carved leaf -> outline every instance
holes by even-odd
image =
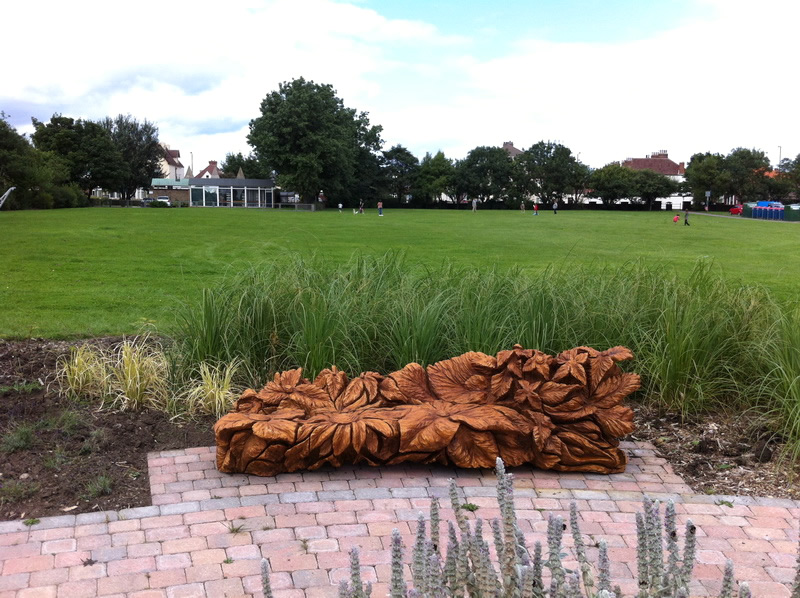
[[[461,426],[447,447],[447,455],[453,464],[459,467],[481,468],[490,468],[494,467],[499,450],[492,434],[488,432],[480,432]]]
[[[634,414],[630,408],[622,405],[618,405],[609,409],[599,410],[596,415],[596,421],[608,438],[620,438],[632,432],[635,428],[633,421]]]
[[[366,374],[352,380],[344,391],[334,402],[337,410],[342,411],[353,411],[362,409],[376,402],[378,394],[378,389],[379,381],[374,374]]]
[[[523,375],[528,374],[538,375],[540,377],[546,379],[550,379],[550,367],[553,362],[553,358],[552,357],[537,350],[535,350],[530,358],[525,363],[523,367]]]
[[[324,390],[335,402],[337,398],[348,385],[348,380],[347,375],[335,366],[331,368],[322,370],[312,384]]]
[[[263,439],[268,442],[274,443],[293,444],[295,443],[297,429],[299,425],[296,421],[292,421],[287,419],[273,418],[269,420],[253,424],[253,434]]]
[[[564,362],[553,375],[552,379],[556,381],[562,380],[570,376],[574,378],[584,385],[586,384],[586,374],[583,363],[586,361],[581,362],[577,359],[571,359]],[[585,357],[585,353],[581,355]]]
[[[632,373],[622,373],[618,376],[612,377],[606,379],[598,385],[590,399],[592,403],[601,409],[607,409],[619,404],[627,396],[641,387],[641,381],[639,375]]]
[[[427,368],[431,391],[441,400],[456,403],[485,403],[490,400],[491,380],[490,375],[494,373],[496,363],[496,359],[482,353],[470,352],[458,357],[437,363]]]
[[[400,451],[405,452],[434,452],[445,448],[449,443],[459,428],[460,424],[438,414],[429,405],[397,407],[405,412],[398,419],[400,438]]]
[[[428,385],[428,377],[424,368],[415,362],[407,365],[402,369],[391,374],[382,380],[379,391],[383,398],[393,403],[412,404],[417,404],[434,401],[435,399]]]

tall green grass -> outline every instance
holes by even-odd
[[[355,257],[343,266],[331,266],[324,261],[301,259],[248,271],[204,292],[200,301],[185,306],[171,334],[176,342],[176,374],[187,379],[195,376],[201,363],[240,362],[237,383],[258,387],[276,370],[302,366],[309,377],[334,364],[352,373],[371,370],[389,372],[413,361],[428,364],[471,350],[493,353],[517,343],[553,354],[580,344],[602,348],[622,344],[634,350],[638,360],[632,367],[643,376],[643,399],[685,414],[711,408],[752,406],[774,390],[777,380],[767,389],[761,381],[768,371],[776,370],[768,355],[780,338],[796,349],[789,324],[783,327],[771,325],[780,311],[765,289],[737,285],[722,278],[711,263],[699,261],[689,277],[680,277],[673,271],[635,262],[616,268],[551,267],[537,275],[510,270],[442,266],[421,272],[405,268],[401,254],[389,253],[378,257]],[[785,382],[790,395],[797,387]]]

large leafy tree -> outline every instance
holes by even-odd
[[[620,199],[633,197],[637,195],[636,180],[636,172],[617,163],[612,163],[594,171],[591,176],[589,183],[591,190],[590,195],[601,199],[603,203],[607,205],[616,204]]]
[[[699,205],[705,201],[705,193],[710,190],[712,198],[717,198],[730,193],[731,187],[730,173],[726,170],[725,157],[720,154],[707,152],[692,155],[685,172],[686,185],[692,194],[695,204]]]
[[[540,141],[518,156],[515,161],[518,172],[516,183],[521,193],[525,197],[532,195],[537,196],[541,202],[547,205],[551,204],[555,201],[562,203],[566,195],[573,191],[579,163],[569,148],[561,144],[547,141]]]
[[[788,158],[784,158],[781,162],[778,168],[781,177],[786,181],[787,181],[790,188],[799,198],[800,196],[800,153],[794,159]]]
[[[412,192],[416,183],[420,168],[418,158],[411,153],[408,149],[400,145],[395,145],[389,150],[383,152],[383,172],[389,194],[390,202],[402,205],[407,203],[407,198],[414,196]]]
[[[438,151],[433,157],[428,152],[422,160],[417,175],[416,192],[412,201],[415,206],[427,205],[439,201],[448,188],[448,183],[454,178],[454,164],[448,159],[442,151]]]
[[[678,184],[667,176],[648,169],[635,171],[634,181],[635,195],[641,202],[648,206],[648,209],[652,209],[654,202],[658,199],[668,197],[678,191]]]
[[[730,176],[730,192],[742,201],[755,201],[761,199],[767,199],[769,195],[769,178],[767,174],[771,168],[769,160],[765,153],[759,150],[743,148],[735,148],[726,158],[724,164]]]
[[[0,195],[10,187],[17,187],[3,205],[3,209],[70,207],[85,205],[85,201],[80,203],[81,191],[69,184],[69,175],[67,166],[63,160],[53,152],[41,151],[32,146],[26,137],[20,134],[6,122],[4,113],[0,112]]]
[[[376,174],[377,157],[382,141],[380,137],[381,126],[370,126],[367,113],[359,113],[345,106],[330,84],[319,84],[300,78],[279,84],[279,89],[268,94],[260,106],[261,115],[251,121],[248,140],[259,160],[274,167],[278,173],[279,183],[284,187],[298,192],[307,201],[312,201],[322,189],[330,199],[344,199],[347,194],[371,192],[373,185],[372,175]],[[371,180],[360,179],[359,174]]]
[[[68,170],[70,181],[77,183],[89,197],[93,188],[100,187],[111,189],[117,186],[124,171],[123,157],[114,144],[110,131],[99,123],[66,117],[55,113],[48,123],[42,123],[36,119],[32,119],[35,130],[32,139],[37,149],[52,152],[63,160]]]
[[[159,178],[164,176],[160,164],[163,152],[158,140],[158,128],[153,124],[146,120],[140,123],[130,115],[119,115],[114,119],[107,117],[101,124],[110,133],[114,146],[122,158],[122,167],[114,189],[119,192],[126,202],[132,198],[137,188],[150,186],[152,178]]]
[[[514,171],[513,163],[507,152],[503,148],[484,146],[479,146],[469,152],[465,159],[459,163],[457,170],[464,186],[464,190],[469,197],[477,198],[480,202],[495,201],[499,202],[512,201],[513,193],[511,189]]]

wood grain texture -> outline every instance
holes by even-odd
[[[509,466],[532,464],[538,468],[562,471],[609,473],[623,472],[628,458],[618,447],[619,439],[633,431],[633,411],[621,402],[641,385],[638,374],[622,372],[617,363],[634,357],[626,347],[615,347],[602,352],[585,346],[571,349],[554,357],[518,346],[491,356],[473,351],[424,368],[414,363],[385,376],[369,371],[351,380],[335,367],[322,371],[313,382],[303,378],[301,368],[278,373],[259,391],[245,390],[232,411],[215,424],[218,470],[268,476],[280,473],[351,464],[385,465],[407,462],[436,463],[467,468],[492,468],[498,455]]]

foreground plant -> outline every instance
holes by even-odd
[[[548,519],[546,557],[541,542],[535,542],[532,554],[518,525],[513,500],[512,476],[506,473],[502,460],[498,458],[496,467],[498,500],[501,518],[492,520],[489,532],[479,517],[471,527],[464,515],[455,482],[451,480],[449,493],[456,520],[448,523],[447,549],[442,552],[439,534],[439,499],[432,499],[429,531],[422,513],[419,517],[410,566],[412,578],[410,590],[403,571],[403,543],[398,529],[392,530],[390,598],[444,598],[448,597],[495,598],[623,598],[619,585],[612,588],[608,549],[605,541],[600,540],[598,561],[594,566],[588,559],[575,503],[570,504],[570,524],[578,570],[571,570],[564,565],[563,533],[568,528],[561,516],[550,515]],[[662,518],[659,502],[645,498],[642,512],[637,514],[637,561],[639,590],[634,598],[689,598],[689,584],[694,567],[696,546],[696,528],[690,519],[685,524],[683,551],[679,549],[675,507],[670,500]],[[372,587],[362,584],[357,548],[351,551],[351,580],[341,582],[339,598],[368,598]],[[733,562],[727,560],[720,598],[749,598],[752,594],[746,582],[739,583],[738,593],[734,591]],[[262,580],[265,598],[272,598],[266,559],[262,563]],[[798,574],[793,585],[792,598],[800,598],[800,557],[798,557]],[[485,534],[492,534],[497,559],[492,558]]]

